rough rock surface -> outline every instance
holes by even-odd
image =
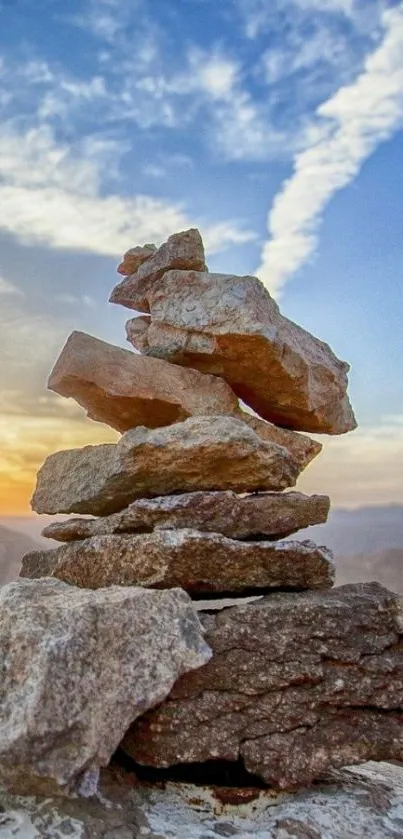
[[[145,357],[109,344],[82,332],[72,332],[49,378],[48,387],[62,396],[72,397],[86,409],[90,418],[107,424],[121,432],[140,426],[155,428],[184,420],[193,415],[209,415],[232,414],[238,410],[238,399],[226,382],[217,377],[203,374],[196,370],[182,368],[159,359]]]
[[[193,417],[183,422],[160,429],[137,428],[127,432],[117,444],[107,444],[63,451],[49,456],[39,471],[36,488],[31,504],[35,512],[48,514],[77,512],[98,515],[106,515],[121,510],[138,497],[148,497],[195,490],[217,490],[236,489],[241,492],[260,490],[279,490],[295,484],[299,467],[284,448],[264,441],[250,428],[239,420],[232,417]]]
[[[153,244],[146,244],[143,246],[137,246],[130,249],[124,254],[123,260],[118,267],[117,272],[124,276],[128,276],[136,272],[140,266],[142,264],[153,256],[158,248]]]
[[[137,500],[120,512],[104,518],[96,519],[75,518],[50,524],[42,531],[45,537],[64,542],[85,539],[98,535],[121,533],[150,532],[156,528],[171,529],[192,528],[205,532],[221,533],[233,539],[242,539],[260,536],[283,538],[303,528],[326,522],[331,500],[326,496],[315,495],[307,496],[297,492],[276,493],[270,492],[241,496],[231,491],[216,492],[197,492]]]
[[[182,590],[157,592],[140,589],[115,587],[95,592],[77,589],[57,580],[45,579],[12,583],[0,590],[0,658],[2,669],[0,689],[0,775],[4,783],[17,792],[45,794],[60,787],[87,786],[96,781],[99,767],[107,764],[131,721],[146,710],[162,701],[179,675],[206,662],[211,654],[203,639],[200,622],[187,595]]]
[[[0,789],[0,836],[6,839],[138,839],[221,839],[226,836],[241,839],[364,839],[400,839],[403,835],[403,768],[384,763],[380,764],[367,763],[363,766],[331,773],[318,785],[292,793],[276,793],[272,790],[215,788],[183,784],[167,783],[164,787],[139,785],[134,775],[115,769],[102,771],[99,797],[88,800],[81,798],[23,798],[10,795]]]
[[[232,761],[242,758],[248,770],[276,787],[287,788],[310,783],[330,769],[370,760],[403,760],[403,622],[402,601],[376,583],[347,585],[324,593],[274,594],[249,604],[205,616],[206,640],[213,650],[213,657],[207,665],[178,681],[166,702],[136,722],[130,729],[123,742],[124,749],[140,763],[159,766],[221,758]]]
[[[114,289],[109,301],[142,311],[148,311],[147,304],[149,286],[157,282],[168,270],[175,269],[201,271],[207,270],[205,263],[204,247],[199,231],[195,229],[191,229],[173,235],[148,259],[139,266],[136,272],[119,283]]]
[[[140,535],[127,534],[96,536],[80,542],[74,542],[50,551],[37,551],[23,556],[21,577],[53,576],[73,585],[93,589],[116,585],[134,585],[158,588],[183,588],[192,594],[223,593],[243,594],[244,590],[330,588],[334,580],[334,569],[330,552],[310,541],[298,542],[239,542],[215,533],[203,533],[196,530],[184,529],[180,530],[156,530],[152,533]]]
[[[292,457],[296,460],[300,467],[301,471],[321,452],[323,445],[304,434],[287,429],[278,427],[272,423],[264,420],[245,411],[240,410],[239,413],[239,418],[248,425],[264,440],[269,442],[273,442],[286,448]]]
[[[150,282],[131,283],[130,305],[138,310],[151,313],[151,318],[138,317],[127,324],[128,338],[135,347],[146,353],[159,355],[169,361],[223,377],[239,397],[264,418],[278,425],[298,430],[336,434],[347,432],[356,426],[354,415],[346,393],[348,364],[339,360],[327,345],[281,315],[278,306],[258,279],[192,271],[173,270]],[[115,302],[125,303],[124,297],[115,297]]]

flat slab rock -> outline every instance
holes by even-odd
[[[326,496],[315,495],[307,496],[298,492],[277,493],[271,492],[242,496],[230,491],[216,492],[197,492],[137,500],[120,512],[107,517],[95,519],[74,518],[66,521],[51,523],[42,531],[45,537],[64,542],[90,538],[97,535],[137,532],[149,532],[155,529],[173,529],[192,528],[200,531],[220,533],[233,539],[242,539],[260,536],[283,538],[303,528],[326,522],[330,506],[330,499]]]
[[[106,766],[129,725],[139,714],[159,703],[166,697],[179,675],[208,661],[211,652],[203,639],[202,628],[189,597],[181,590],[161,591],[116,587],[95,591],[81,590],[54,579],[12,582],[0,590],[0,659],[2,667],[0,690],[0,777],[10,790],[18,793],[43,794],[78,788],[95,792],[100,766]]]
[[[327,592],[306,592],[298,594],[273,594],[258,601],[205,616],[206,639],[213,651],[213,657],[207,665],[179,680],[167,700],[158,708],[136,721],[124,739],[122,748],[140,763],[156,767],[218,759],[236,761],[241,757],[247,770],[277,788],[290,788],[312,783],[330,769],[371,760],[403,760],[403,621],[402,600],[375,583],[342,586]]]
[[[61,546],[54,550],[37,551],[24,556],[20,576],[34,578],[52,576],[71,584],[90,589],[102,588],[112,585],[131,585],[158,588],[182,588],[195,595],[214,593],[243,594],[247,590],[326,588],[332,587],[334,580],[334,569],[331,552],[308,541],[240,542],[215,533],[203,533],[196,530],[183,529],[179,530],[156,530],[148,535],[123,534],[98,536]]]
[[[143,786],[136,782],[135,776],[114,770],[106,770],[102,773],[99,797],[88,800],[83,798],[26,798],[13,796],[0,789],[0,835],[6,839],[131,839],[139,836],[150,839],[221,839],[228,836],[243,839],[368,839],[398,839],[402,836],[403,808],[403,768],[385,763],[368,763],[363,766],[330,773],[320,784],[291,793],[276,793],[272,790],[214,788],[184,784],[167,783],[164,787]]]
[[[142,279],[136,292],[136,273],[130,279],[130,298],[123,296],[115,289],[111,299],[152,315],[130,320],[127,325],[128,340],[141,352],[224,378],[239,397],[262,417],[280,426],[303,431],[334,434],[344,433],[357,427],[346,391],[349,365],[336,357],[329,346],[280,314],[278,306],[258,279],[253,277],[213,274],[197,271],[171,270],[146,284]]]
[[[240,420],[232,417],[193,417],[180,423],[159,429],[150,430],[142,427],[126,432],[117,444],[107,444],[63,451],[49,456],[39,471],[36,488],[32,500],[32,509],[39,513],[82,513],[96,515],[107,515],[123,509],[135,499],[196,490],[235,490],[242,492],[265,490],[281,490],[295,484],[300,468],[284,447],[262,440],[253,430]]]

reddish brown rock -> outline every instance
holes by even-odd
[[[111,295],[110,301],[141,311],[147,311],[147,292],[149,285],[157,282],[168,270],[175,269],[201,271],[206,270],[203,242],[198,229],[191,229],[173,235],[149,258],[138,267],[136,271],[116,286]],[[144,286],[144,297],[141,296],[141,290]],[[141,301],[141,305],[136,304]]]
[[[207,665],[179,680],[163,704],[137,721],[125,737],[122,747],[137,761],[154,767],[218,759],[237,761],[241,756],[247,769],[275,787],[286,788],[309,784],[332,768],[373,760],[403,760],[403,621],[402,604],[398,597],[375,583],[350,585],[326,592],[306,592],[298,594],[274,594],[253,603],[205,615],[206,641],[213,650],[213,657]]]
[[[139,317],[127,323],[128,340],[142,352],[225,378],[239,397],[265,419],[278,425],[297,430],[335,434],[345,433],[357,426],[347,395],[347,373],[350,366],[336,357],[329,346],[281,315],[278,306],[258,279],[194,271],[171,270],[150,282],[143,281],[137,287],[134,278],[131,287],[130,307],[152,314],[150,318]],[[124,298],[114,293],[111,300],[125,304]]]
[[[49,456],[39,471],[36,488],[31,503],[32,509],[39,513],[83,513],[95,515],[107,515],[123,509],[135,499],[199,490],[220,490],[235,489],[241,492],[284,489],[295,484],[300,468],[284,448],[262,440],[253,430],[238,419],[228,416],[194,417],[174,425],[158,429],[135,428],[125,434],[117,444],[107,444],[63,451]]]
[[[142,356],[109,344],[81,332],[72,332],[49,378],[48,387],[62,396],[72,397],[87,410],[89,418],[105,423],[121,432],[140,425],[150,428],[156,428],[184,420],[193,415],[215,415],[236,413],[238,409],[238,400],[228,384],[218,377],[203,374],[196,370],[182,368],[161,360]]]
[[[214,593],[243,594],[247,590],[326,588],[332,587],[334,577],[334,569],[330,552],[312,542],[239,542],[216,533],[205,533],[189,529],[175,530],[156,530],[149,534],[124,534],[97,536],[81,541],[76,541],[53,550],[37,551],[24,556],[20,576],[34,578],[45,576],[52,576],[70,584],[90,589],[105,588],[112,585],[131,585],[163,589],[180,587],[195,595]]]
[[[120,512],[104,518],[92,519],[76,518],[50,524],[43,531],[44,536],[62,542],[69,542],[107,534],[151,532],[155,529],[177,529],[190,528],[205,532],[220,533],[233,539],[243,539],[259,536],[283,538],[303,528],[326,522],[331,500],[326,496],[307,496],[296,492],[278,493],[272,492],[241,496],[231,491],[217,492],[197,492],[146,499],[139,499]]]
[[[137,246],[130,249],[124,254],[123,260],[118,267],[117,272],[124,276],[128,276],[136,272],[140,266],[154,255],[157,249],[154,244],[146,244],[143,246]]]

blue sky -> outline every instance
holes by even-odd
[[[69,331],[78,327],[123,346],[126,311],[107,304],[120,254],[134,244],[163,240],[172,233],[192,225],[201,227],[211,270],[258,275],[279,301],[284,313],[331,344],[337,353],[352,364],[351,393],[360,428],[339,440],[324,438],[324,453],[306,473],[300,488],[329,492],[337,504],[386,503],[403,500],[402,320],[403,236],[403,3],[379,0],[166,0],[0,0],[0,412],[0,494],[9,496],[8,511],[25,510],[34,470],[49,450],[104,439],[102,427],[84,421],[81,411],[45,392],[46,376]]]

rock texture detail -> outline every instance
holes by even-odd
[[[154,428],[166,426],[194,415],[209,415],[232,414],[238,412],[238,399],[226,382],[216,377],[202,374],[198,371],[179,367],[157,359],[145,357],[109,344],[81,332],[72,332],[49,378],[48,387],[62,396],[72,397],[86,409],[90,418],[105,423],[121,432],[140,426]]]
[[[24,556],[21,577],[54,576],[70,584],[92,589],[116,585],[137,585],[156,588],[182,588],[197,595],[218,592],[242,594],[245,590],[327,588],[333,586],[334,570],[330,552],[307,540],[303,542],[239,542],[215,533],[202,533],[196,530],[184,529],[180,530],[157,530],[150,534],[140,535],[123,534],[99,536],[59,547],[55,550],[34,552]]]
[[[49,456],[38,473],[37,485],[31,504],[37,513],[68,513],[73,512],[104,515],[119,511],[137,498],[197,490],[227,490],[236,486],[240,492],[258,490],[279,490],[295,484],[299,467],[284,448],[264,441],[250,428],[239,420],[231,417],[195,417],[165,428],[153,430],[137,428],[127,432],[117,444],[108,444],[64,451]]]
[[[135,272],[117,285],[111,294],[110,301],[141,311],[148,311],[147,305],[148,286],[158,281],[168,270],[175,269],[201,271],[207,270],[205,263],[204,246],[199,232],[196,228],[174,234],[149,258],[138,267]],[[144,295],[141,294],[144,287]]]
[[[127,330],[128,338],[136,348],[145,353],[154,354],[169,361],[223,377],[231,386],[237,395],[262,417],[278,425],[298,430],[339,434],[355,428],[355,418],[346,393],[348,364],[339,360],[327,345],[281,315],[278,306],[258,279],[195,271],[171,270],[148,281],[131,278],[130,307],[152,314],[150,318],[140,317],[128,322]],[[112,300],[128,305],[128,298],[115,291]]]
[[[327,520],[330,504],[329,497],[319,495],[307,496],[297,492],[278,493],[270,492],[243,496],[229,490],[220,492],[197,492],[137,500],[120,512],[104,518],[94,519],[75,518],[50,524],[43,531],[44,536],[62,542],[87,539],[97,535],[150,532],[157,528],[168,529],[192,528],[205,532],[220,533],[233,539],[245,539],[259,536],[283,538],[311,525],[323,523]]]
[[[376,584],[358,584],[335,589],[327,593],[275,594],[248,605],[227,609],[216,615],[205,615],[206,639],[213,651],[213,657],[207,665],[177,682],[167,701],[135,723],[124,740],[124,747],[138,762],[158,766],[220,758],[232,761],[242,758],[247,769],[275,787],[288,788],[311,783],[330,769],[371,759],[403,759],[403,621],[402,606],[397,597]]]
[[[165,698],[178,676],[206,662],[211,654],[203,639],[200,624],[187,595],[181,591],[160,592],[116,587],[95,592],[77,589],[55,579],[12,583],[0,590],[0,659],[2,666],[0,693],[0,774],[5,784],[19,793],[57,791],[57,785],[70,789],[77,785],[94,785],[100,766],[106,765],[130,723],[140,714]]]
[[[157,249],[154,244],[146,244],[143,246],[137,246],[130,249],[124,254],[123,260],[118,267],[117,272],[124,276],[128,276],[136,272],[143,263],[154,255]]]

